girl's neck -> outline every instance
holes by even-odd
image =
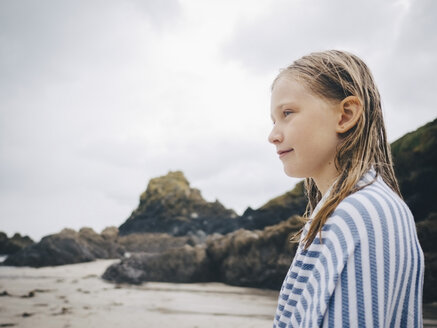
[[[317,177],[313,177],[314,180],[317,186],[323,197],[331,186],[333,185],[339,176],[339,172],[336,169],[333,161],[330,161],[323,171]]]

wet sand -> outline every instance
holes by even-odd
[[[131,328],[142,327],[152,328],[157,327],[199,328],[204,327],[233,327],[252,328],[271,327],[278,296],[277,291],[229,286],[221,283],[206,283],[182,284],[149,282],[138,286],[110,284],[99,278],[108,266],[119,260],[100,260],[94,262],[36,269],[32,268],[0,267],[0,327],[29,327],[33,328],[70,327],[127,327]],[[437,304],[424,306],[424,327],[437,327]]]
[[[118,260],[100,260],[94,262],[36,269],[32,268],[0,267],[0,327],[29,327],[33,328],[72,327],[152,327],[271,327],[278,295],[276,291],[228,286],[221,283],[178,284],[149,282],[140,286],[116,285],[104,281],[99,277],[109,265]]]

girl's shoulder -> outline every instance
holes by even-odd
[[[381,176],[370,175],[365,178],[361,179],[357,185],[363,188],[349,195],[340,202],[334,212],[342,211],[346,211],[350,212],[352,209],[358,212],[363,216],[368,216],[369,212],[378,212],[379,215],[384,215],[385,212],[401,212],[405,214],[412,214],[406,204],[385,182]]]
[[[406,203],[388,186],[380,176],[374,176],[374,181],[366,185],[361,189],[349,195],[340,202],[328,220],[329,223],[341,226],[343,230],[348,230],[359,239],[360,236],[359,231],[367,231],[368,233],[377,235],[395,232],[397,226],[403,226],[403,233],[408,234],[414,224],[414,218]]]

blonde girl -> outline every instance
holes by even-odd
[[[279,72],[272,85],[271,104],[271,117],[274,124],[268,140],[275,146],[287,176],[304,178],[308,201],[305,225],[296,237],[299,245],[280,292],[273,327],[422,327],[422,301],[424,266],[423,253],[418,241],[414,219],[409,208],[402,199],[394,171],[383,119],[380,96],[370,70],[360,58],[347,52],[333,50],[308,54]]]

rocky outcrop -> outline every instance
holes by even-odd
[[[437,211],[436,213],[432,213],[424,220],[416,224],[417,231],[420,242],[425,258],[425,274],[424,285],[423,302],[428,303],[437,301],[437,243],[435,242],[437,237]]]
[[[10,238],[8,238],[7,234],[3,232],[0,232],[0,254],[7,255],[9,255],[15,253],[24,248],[33,244],[34,244],[34,242],[30,237],[26,236],[22,236],[18,233],[16,233]]]
[[[90,228],[82,228],[79,232],[69,229],[64,229],[59,233],[47,236],[41,239],[39,243],[34,244],[11,255],[5,260],[4,265],[41,267],[45,266],[69,264],[83,262],[91,261],[98,258],[106,259],[111,258],[118,258],[124,254],[124,249],[113,241],[111,235],[107,230],[107,234],[99,235]]]
[[[401,192],[405,201],[408,205],[415,218],[417,231],[420,243],[424,252],[425,260],[424,294],[423,299],[425,303],[437,301],[437,245],[435,241],[437,238],[437,203],[436,199],[437,191],[437,118],[414,131],[405,135],[391,144],[395,172],[400,185]]]
[[[258,230],[251,231],[240,229],[224,236],[217,234],[210,235],[205,244],[194,247],[187,245],[181,248],[173,248],[162,253],[152,254],[135,254],[108,268],[102,277],[107,280],[115,282],[138,283],[147,281],[178,282],[190,282],[221,281],[233,285],[272,288],[279,288],[289,267],[294,254],[294,249],[288,241],[290,234],[297,232],[303,224],[296,216],[277,225],[266,228],[262,231]]]
[[[237,216],[233,210],[226,209],[220,202],[208,202],[203,199],[199,190],[191,187],[189,183],[181,171],[176,171],[150,180],[146,190],[140,197],[140,202],[138,208],[134,210],[129,218],[119,228],[120,235],[125,235],[133,233],[153,232],[168,233],[172,235],[179,236],[195,232],[201,230],[208,234],[215,232],[219,232],[224,233],[235,230],[239,223],[235,219]]]
[[[242,286],[260,287],[267,288],[278,289],[281,285],[294,256],[296,244],[291,244],[289,240],[291,236],[299,230],[303,224],[302,220],[299,217],[295,216],[274,226],[267,227],[263,230],[254,230],[250,231],[241,229],[222,237],[207,241],[207,254],[214,266],[213,270],[219,272],[219,280],[228,284]]]
[[[186,244],[194,245],[197,243],[191,237],[185,236],[175,237],[171,235],[164,233],[145,233],[141,234],[132,234],[124,236],[117,237],[117,243],[121,246],[128,252],[134,253],[135,252],[161,253],[169,249],[182,247]]]
[[[14,254],[9,256],[3,264],[6,265],[39,267],[53,265],[60,265],[91,261],[95,259],[116,258],[121,258],[127,253],[147,252],[148,253],[161,253],[170,249],[183,247],[185,245],[195,246],[204,242],[206,235],[199,232],[183,236],[177,237],[164,233],[156,233],[132,234],[124,236],[118,236],[118,227],[107,227],[99,235],[90,228],[83,228],[78,232],[71,229],[65,229],[58,233],[45,237],[39,242],[19,251]]]
[[[410,208],[417,222],[421,221],[427,218],[430,213],[437,213],[437,203],[436,199],[437,191],[437,118],[435,120],[404,136],[392,143],[391,147],[395,172],[400,185],[401,192],[406,202]]]
[[[272,199],[258,209],[254,210],[249,207],[240,219],[240,227],[249,230],[260,229],[277,224],[289,218],[294,215],[303,215],[306,207],[307,200],[304,191],[304,184],[303,181],[297,184],[293,190]]]
[[[122,259],[120,263],[113,264],[103,274],[102,278],[109,281],[119,283],[125,282],[126,283],[138,284],[147,281],[176,282],[183,283],[212,281],[216,280],[214,274],[211,270],[211,264],[206,254],[204,246],[196,246],[184,245],[183,247],[170,249],[161,253],[149,254],[151,253],[137,253],[128,258]]]
[[[227,209],[217,201],[212,203],[205,201],[202,197],[199,190],[190,187],[189,183],[181,171],[170,172],[165,176],[151,179],[146,190],[141,196],[138,208],[134,210],[128,220],[119,227],[120,235],[149,232],[154,233],[168,233],[175,236],[194,235],[209,235],[215,233],[226,234],[241,228],[249,230],[259,229],[276,224],[296,214],[300,215],[305,211],[306,201],[303,190],[303,182],[299,183],[293,190],[271,200],[261,207],[255,210],[248,208],[242,216],[238,217],[234,211]]]

